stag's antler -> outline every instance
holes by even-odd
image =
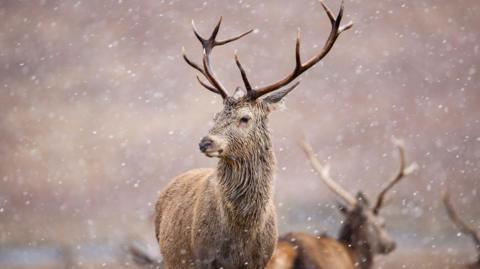
[[[302,63],[300,53],[300,31],[297,35],[295,55],[296,63],[294,70],[284,78],[270,85],[262,87],[254,88],[249,81],[245,71],[240,62],[237,54],[235,52],[235,60],[240,72],[247,92],[247,96],[250,100],[254,100],[264,95],[286,86],[307,70],[313,66],[326,56],[333,46],[340,34],[344,31],[350,29],[353,25],[352,21],[342,26],[340,25],[343,15],[343,0],[338,15],[335,17],[330,9],[320,0],[322,6],[329,17],[332,29],[328,38],[324,46],[320,52],[304,63]],[[223,45],[236,40],[253,31],[250,30],[232,38],[222,41],[215,41],[221,23],[222,17],[218,23],[209,39],[202,38],[198,33],[193,22],[194,33],[201,43],[204,49],[203,54],[203,68],[189,59],[183,49],[183,57],[187,63],[202,74],[208,81],[210,85],[204,82],[197,76],[197,79],[202,86],[213,92],[221,95],[224,100],[228,96],[225,89],[215,76],[210,66],[209,57],[210,52],[216,46]],[[284,90],[284,95],[295,88],[298,83]]]
[[[320,176],[322,180],[326,183],[329,188],[339,196],[345,200],[351,207],[355,206],[356,200],[350,193],[345,190],[330,177],[329,172],[329,166],[327,165],[323,166],[315,156],[311,146],[306,140],[302,140],[300,144],[303,150],[310,162],[312,166]],[[373,212],[377,215],[384,202],[385,195],[388,191],[404,177],[410,174],[417,168],[417,164],[414,163],[405,168],[405,151],[403,142],[399,140],[394,140],[394,142],[398,148],[400,157],[400,170],[396,176],[392,180],[387,183],[378,196]]]
[[[343,15],[343,0],[341,4],[340,10],[336,18],[334,16],[331,10],[326,6],[322,0],[319,1],[329,17],[332,29],[331,28],[330,34],[324,46],[321,51],[306,62],[302,64],[300,53],[300,31],[298,31],[297,36],[295,54],[296,64],[294,70],[284,78],[272,84],[260,88],[252,89],[249,93],[250,98],[255,99],[259,98],[259,97],[285,86],[294,80],[304,72],[313,66],[326,56],[341,33],[349,29],[353,26],[352,21],[345,25],[341,26],[341,22]],[[249,85],[248,81],[245,76],[242,75],[245,85],[248,89],[247,83]],[[241,66],[237,59],[237,64],[243,74]]]
[[[474,241],[476,248],[480,251],[480,233],[476,231],[475,230],[472,226],[468,224],[460,218],[455,210],[452,205],[450,201],[448,192],[445,190],[443,193],[443,202],[445,206],[447,213],[449,217],[456,226],[464,233],[471,236]],[[480,253],[479,254],[479,262],[480,260]]]
[[[335,193],[346,202],[349,206],[353,208],[356,204],[356,200],[350,193],[345,190],[338,184],[332,179],[329,173],[329,166],[327,165],[323,166],[320,162],[316,157],[310,144],[304,139],[299,143],[315,171],[319,174],[323,182]]]
[[[184,47],[182,51],[183,57],[187,63],[192,67],[200,72],[208,81],[212,85],[209,85],[204,82],[197,76],[197,79],[202,86],[209,90],[222,96],[223,99],[227,99],[228,95],[224,87],[216,77],[210,66],[210,61],[209,56],[214,47],[224,45],[228,43],[232,42],[252,32],[253,30],[247,31],[237,36],[221,41],[217,41],[216,39],[222,20],[221,16],[210,37],[207,39],[201,37],[196,28],[193,19],[192,24],[193,30],[195,35],[202,45],[203,49],[203,68],[198,65],[192,61],[186,56]]]
[[[382,190],[377,197],[376,203],[373,212],[377,215],[383,204],[386,193],[396,184],[404,177],[410,174],[418,168],[417,164],[413,163],[406,167],[405,154],[405,149],[403,141],[394,139],[394,143],[397,147],[399,152],[400,166],[399,171],[394,178],[385,185]]]

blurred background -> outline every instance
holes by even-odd
[[[303,60],[312,57],[322,46],[330,30],[329,20],[317,0],[215,1],[158,0],[138,1],[24,1],[2,0],[0,8],[0,268],[106,268],[133,267],[122,247],[132,241],[141,242],[151,254],[159,255],[152,221],[153,206],[159,193],[172,177],[191,168],[215,166],[216,160],[207,158],[199,152],[197,143],[208,131],[213,114],[221,109],[221,99],[197,85],[194,70],[185,64],[181,56],[182,45],[192,59],[199,61],[202,50],[191,29],[192,18],[203,35],[209,35],[220,15],[224,20],[219,39],[250,29],[255,33],[214,51],[212,57],[213,69],[230,91],[243,83],[232,56],[236,49],[253,85],[265,85],[282,77],[293,68],[296,31],[301,27]],[[362,189],[373,200],[383,184],[397,172],[399,162],[392,136],[405,140],[408,161],[418,162],[420,170],[404,180],[389,193],[389,202],[382,212],[399,245],[395,253],[376,262],[379,268],[394,268],[392,263],[404,268],[442,268],[434,262],[467,263],[476,257],[470,239],[458,232],[448,219],[440,199],[441,190],[449,188],[453,203],[463,218],[480,230],[480,65],[480,2],[475,0],[372,1],[346,0],[344,22],[353,21],[355,26],[341,36],[330,53],[322,62],[302,76],[300,86],[287,97],[285,110],[272,114],[270,121],[278,164],[275,190],[280,232],[303,231],[336,235],[342,217],[335,207],[337,199],[315,175],[298,146],[298,140],[306,136],[321,160],[330,164],[332,176],[352,194]],[[341,1],[325,0],[332,10],[338,10]]]

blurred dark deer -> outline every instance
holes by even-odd
[[[474,269],[480,269],[480,232],[476,231],[473,227],[459,217],[456,211],[452,205],[450,201],[448,192],[446,190],[443,194],[443,201],[448,215],[451,220],[463,234],[467,235],[471,237],[474,243],[475,249],[477,253],[477,261],[465,266],[465,268]]]
[[[201,65],[192,61],[183,53],[184,60],[204,77],[197,77],[198,82],[208,90],[221,96],[223,100],[223,110],[215,116],[213,126],[207,135],[199,142],[199,148],[206,156],[219,158],[216,169],[202,169],[192,170],[174,178],[160,196],[156,205],[155,229],[166,268],[172,269],[189,268],[223,268],[227,269],[250,268],[264,268],[272,255],[277,238],[276,215],[273,200],[273,182],[275,167],[275,161],[268,125],[269,114],[277,107],[277,103],[298,85],[298,82],[286,88],[298,77],[326,56],[341,33],[351,27],[352,23],[342,26],[343,4],[337,17],[322,3],[331,23],[332,29],[324,46],[320,52],[306,62],[302,62],[300,55],[300,39],[297,35],[295,58],[296,62],[294,70],[281,80],[263,87],[252,87],[236,54],[235,59],[245,86],[245,91],[238,87],[231,97],[211,69],[210,54],[214,48],[234,41],[248,34],[251,30],[229,39],[221,41],[216,39],[220,26],[221,18],[208,40],[200,36],[194,25],[194,34],[203,47],[203,57]]]
[[[277,247],[267,269],[335,269],[372,268],[374,255],[381,254],[387,254],[394,250],[396,244],[385,228],[385,220],[378,213],[383,205],[386,193],[405,176],[409,175],[416,167],[415,163],[406,168],[404,148],[402,143],[397,143],[400,156],[400,169],[393,179],[388,182],[377,197],[375,204],[371,206],[368,200],[362,192],[353,197],[329,176],[329,166],[322,166],[315,156],[311,146],[304,140],[301,145],[313,168],[319,174],[322,181],[347,204],[340,208],[345,217],[338,239],[325,236],[319,236],[302,233],[289,233],[279,239]]]

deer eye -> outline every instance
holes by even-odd
[[[251,117],[247,115],[243,116],[240,118],[240,123],[242,124],[246,124],[250,121]]]

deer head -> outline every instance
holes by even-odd
[[[395,249],[396,245],[395,241],[387,231],[385,225],[385,219],[378,214],[374,213],[366,196],[362,192],[358,192],[356,196],[356,202],[352,207],[340,206],[341,210],[345,217],[344,223],[340,231],[339,239],[353,245],[358,248],[367,249],[373,253],[371,254],[387,254],[391,252]]]
[[[397,145],[400,157],[400,167],[399,171],[392,180],[388,181],[379,194],[373,207],[367,198],[362,192],[358,192],[355,198],[331,178],[328,165],[322,165],[316,157],[310,145],[304,140],[301,145],[314,170],[319,174],[322,181],[335,193],[343,200],[345,204],[339,207],[345,218],[343,225],[341,229],[339,239],[345,242],[349,245],[362,251],[367,251],[370,255],[379,254],[387,254],[394,250],[396,245],[393,239],[386,230],[385,225],[385,219],[378,213],[382,207],[386,193],[405,176],[413,172],[416,168],[416,164],[412,164],[406,168],[405,161],[405,150],[402,142],[396,140],[395,143]]]
[[[195,35],[203,47],[203,53],[202,66],[189,59],[183,50],[183,57],[188,64],[199,72],[206,81],[197,76],[198,82],[206,89],[222,97],[224,106],[222,111],[216,114],[214,121],[214,125],[206,136],[199,143],[200,150],[209,157],[230,158],[239,158],[255,151],[260,147],[270,147],[268,140],[267,118],[270,112],[274,111],[280,101],[299,84],[299,82],[289,85],[299,76],[326,56],[341,33],[352,27],[352,23],[342,26],[340,25],[343,14],[343,3],[336,18],[327,6],[321,1],[322,6],[329,17],[332,29],[324,46],[320,52],[306,62],[301,62],[300,51],[300,34],[297,34],[296,48],[295,53],[296,65],[292,72],[282,79],[269,85],[261,87],[253,87],[248,79],[245,71],[239,61],[239,57],[235,53],[235,62],[241,74],[245,89],[237,88],[232,95],[229,95],[212,70],[209,57],[214,47],[229,43],[249,34],[252,30],[247,31],[237,36],[221,41],[216,40],[222,19],[221,18],[208,39],[203,38],[198,32],[193,21],[192,23]]]

